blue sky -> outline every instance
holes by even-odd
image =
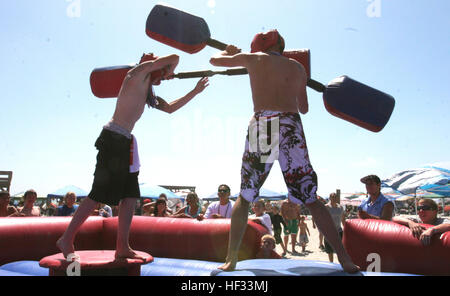
[[[287,49],[309,48],[311,52],[312,77],[324,83],[344,74],[394,96],[396,105],[390,121],[380,133],[373,133],[330,115],[325,108],[320,94],[308,88],[310,111],[302,117],[312,164],[319,177],[319,195],[326,195],[338,188],[343,192],[365,191],[359,178],[370,173],[386,178],[401,170],[432,164],[448,166],[450,91],[450,38],[449,0],[345,0],[293,0],[265,1],[180,0],[163,2],[204,18],[208,24],[212,37],[226,43],[233,43],[248,52],[254,33],[275,28],[285,37]],[[96,153],[94,143],[104,124],[112,117],[116,99],[98,99],[92,95],[89,84],[89,76],[93,68],[133,63],[138,61],[143,52],[153,52],[159,56],[174,53],[180,54],[180,62],[176,72],[214,68],[207,61],[217,50],[208,47],[196,54],[190,55],[156,42],[145,35],[145,22],[148,14],[157,1],[48,0],[34,1],[0,1],[1,62],[4,70],[0,73],[2,90],[0,125],[1,137],[0,170],[14,171],[11,194],[33,188],[42,196],[70,183],[88,190],[92,184]],[[155,184],[196,186],[201,197],[214,192],[220,183],[230,184],[234,193],[239,189],[241,160],[248,121],[253,113],[248,77],[226,77],[216,76],[210,79],[210,86],[182,109],[170,115],[154,110],[147,109],[133,131],[138,140],[141,163],[140,181]],[[162,83],[155,90],[158,95],[170,101],[183,95],[194,87],[196,80],[175,80]],[[279,167],[276,163],[264,187],[272,190],[286,191]]]

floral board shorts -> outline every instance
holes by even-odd
[[[249,202],[255,202],[259,197],[259,191],[268,176],[274,161],[278,160],[289,194],[289,199],[296,204],[308,204],[316,201],[317,181],[317,176],[312,167],[310,162],[304,133],[299,113],[280,112],[274,111],[260,111],[255,113],[249,124],[244,153],[242,158],[240,195]]]

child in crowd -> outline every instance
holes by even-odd
[[[304,216],[300,216],[299,228],[300,232],[299,237],[299,242],[302,247],[302,252],[305,252],[306,246],[306,245],[309,241],[308,238],[308,234],[310,237],[310,233],[307,225],[305,222],[305,218]]]
[[[282,257],[274,250],[275,248],[275,239],[272,235],[266,234],[261,239],[261,248],[259,252],[257,253],[256,258],[259,259],[282,259]]]
[[[269,213],[271,220],[273,228],[275,241],[276,244],[281,244],[283,251],[284,255],[287,251],[287,248],[283,242],[281,235],[282,230],[281,225],[283,225],[283,227],[287,227],[281,215],[280,214],[280,209],[278,205],[273,205],[272,208],[272,213]]]
[[[257,223],[262,225],[266,227],[270,234],[272,234],[272,224],[271,219],[269,215],[265,213],[265,205],[263,201],[261,200],[257,200],[253,205],[253,210],[254,214],[249,216],[249,220]]]

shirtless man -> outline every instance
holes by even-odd
[[[17,216],[17,209],[13,206],[9,205],[10,200],[10,196],[9,192],[5,191],[0,191],[0,217]]]
[[[287,226],[284,229],[284,244],[287,250],[289,235],[291,236],[292,253],[296,253],[295,248],[296,241],[296,237],[298,232],[298,220],[300,213],[299,205],[294,203],[289,199],[282,202],[281,209],[281,214]],[[286,255],[284,251],[282,256]]]
[[[104,203],[113,206],[119,205],[119,211],[116,247],[115,257],[120,259],[125,258],[134,258],[143,259],[131,249],[129,242],[129,232],[136,203],[140,195],[138,179],[139,165],[136,140],[131,133],[135,124],[141,116],[147,104],[167,113],[171,113],[182,107],[208,86],[208,78],[201,78],[195,88],[183,97],[170,103],[165,102],[162,98],[154,96],[152,85],[160,83],[161,78],[170,79],[179,61],[179,57],[175,54],[153,59],[138,65],[129,71],[123,82],[117,101],[115,111],[111,120],[104,127],[95,144],[98,150],[97,162],[92,189],[88,196],[80,205],[64,234],[57,242],[57,246],[66,258],[69,254],[74,253],[74,237],[81,226],[96,207],[98,203]],[[152,78],[151,73],[158,70],[162,71],[162,76]]]
[[[249,125],[249,134],[261,123],[270,122],[279,125],[279,146],[272,145],[271,148],[279,148],[278,158],[289,192],[289,199],[298,204],[304,203],[316,219],[318,226],[335,248],[344,271],[351,272],[356,272],[359,268],[354,264],[344,248],[327,210],[316,198],[317,182],[317,177],[310,163],[301,121],[298,112],[305,114],[308,110],[308,105],[306,89],[307,77],[305,69],[300,63],[282,56],[284,48],[284,40],[275,29],[264,34],[257,34],[253,40],[251,53],[240,53],[239,49],[232,45],[227,46],[226,50],[211,58],[210,63],[215,66],[232,67],[242,66],[248,69],[255,113]],[[249,141],[255,142],[255,138],[247,136],[246,149],[244,153],[241,172],[241,191],[233,209],[228,250],[226,261],[220,268],[226,271],[234,270],[238,259],[238,251],[247,225],[249,204],[257,199],[259,191],[267,176],[274,162],[261,161],[263,153],[254,152],[254,144],[250,145]]]

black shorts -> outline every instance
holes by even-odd
[[[94,179],[91,191],[88,195],[92,200],[112,206],[118,205],[120,201],[125,198],[140,198],[140,193],[138,179],[139,172],[134,173],[130,173],[130,147],[132,140],[120,134],[104,129],[103,129],[95,144],[98,151],[96,168],[94,174]]]

